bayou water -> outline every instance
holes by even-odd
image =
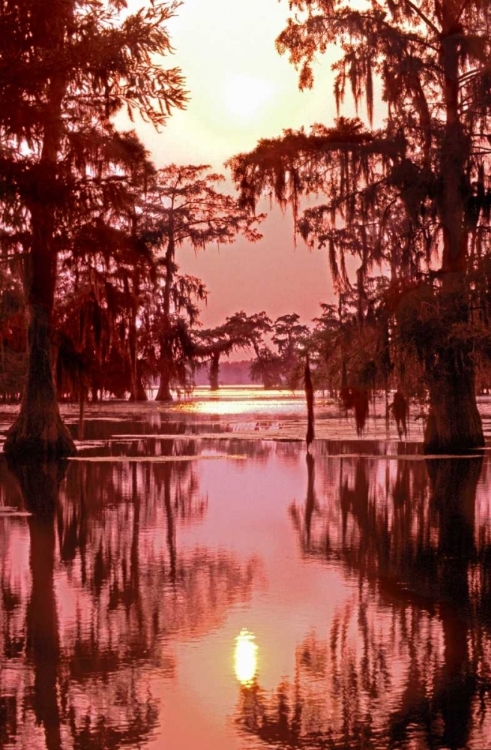
[[[206,390],[173,405],[111,403],[88,407],[82,439],[74,407],[64,407],[65,417],[78,440],[79,455],[66,463],[11,471],[2,457],[0,471],[0,748],[38,750],[100,750],[119,748],[165,750],[259,750],[265,748],[451,750],[491,748],[491,464],[489,458],[423,457],[421,450],[422,421],[414,409],[407,441],[400,441],[393,425],[386,422],[384,403],[377,403],[361,437],[330,399],[317,398],[317,435],[311,455],[305,451],[305,406],[300,395],[227,388],[212,398]],[[491,404],[481,401],[487,438]],[[3,433],[14,416],[5,409],[0,416]]]

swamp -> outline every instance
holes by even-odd
[[[491,2],[484,0],[4,0],[0,4],[0,750],[491,750]]]
[[[305,446],[306,410],[303,394],[256,389],[223,388],[214,396],[205,388],[174,404],[109,402],[87,406],[83,440],[78,440],[78,412],[74,406],[62,405],[63,416],[78,445],[75,458],[31,466],[0,463],[0,747],[36,750],[107,748],[234,750],[281,748],[484,750],[491,736],[491,509],[489,503],[491,468],[488,452],[462,457],[423,455],[421,422],[410,415],[408,440],[399,440],[393,421],[387,424],[381,402],[371,411],[362,440],[335,401],[316,396],[316,439],[307,453]],[[487,441],[491,431],[491,399],[478,399]],[[0,419],[3,434],[14,416],[4,407]]]

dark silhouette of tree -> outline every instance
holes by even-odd
[[[166,358],[167,365],[165,371],[169,377],[169,390],[172,385],[186,390],[192,387],[192,374],[195,362],[196,349],[193,336],[199,325],[200,304],[208,298],[208,291],[203,282],[197,277],[179,273],[176,267],[172,273],[172,282],[170,290],[170,306],[171,312],[166,329]],[[148,319],[148,328],[141,331],[143,357],[152,367],[152,381],[162,381],[162,310],[167,303],[167,290],[168,286],[167,268],[162,279],[162,283],[156,291],[146,312]]]
[[[90,388],[94,399],[104,386],[111,360],[118,359],[114,372],[119,372],[120,382],[116,389],[123,392],[126,386],[133,399],[144,395],[137,358],[137,320],[142,307],[150,298],[155,282],[156,272],[152,249],[139,227],[139,207],[144,198],[146,186],[156,172],[148,153],[136,136],[130,133],[125,135],[125,162],[122,166],[118,184],[118,200],[100,201],[70,229],[70,246],[61,254],[58,287],[54,314],[55,336],[57,340],[56,363],[57,386],[59,394],[76,396]]]
[[[321,304],[321,316],[314,318],[315,327],[307,342],[307,349],[315,364],[313,379],[316,389],[327,389],[332,397],[339,397],[341,405],[347,411],[353,408],[358,432],[363,432],[370,406],[370,397],[380,392],[385,394],[387,426],[389,418],[398,416],[398,433],[400,438],[408,432],[400,418],[404,413],[406,420],[409,397],[424,406],[427,402],[422,369],[419,363],[405,355],[403,342],[398,342],[402,332],[395,328],[387,307],[388,281],[382,278],[369,280],[366,286],[366,316],[360,326],[356,299],[353,290],[340,292],[338,305]],[[395,389],[398,395],[395,400],[402,399],[396,409],[389,398],[390,391]],[[403,403],[405,408],[398,409]]]
[[[265,389],[281,388],[283,383],[282,377],[283,371],[281,358],[278,354],[272,351],[271,347],[264,345],[259,348],[251,365],[250,373],[253,381],[261,381]]]
[[[186,242],[196,250],[204,249],[212,243],[219,245],[232,242],[241,232],[252,242],[261,237],[254,225],[263,217],[255,217],[240,206],[236,198],[219,189],[219,184],[224,180],[223,176],[210,172],[209,166],[184,166],[170,165],[158,171],[145,202],[145,229],[154,241],[155,253],[166,270],[159,315],[155,318],[159,331],[159,348],[160,384],[156,400],[163,401],[172,400],[171,383],[176,376],[175,367],[175,352],[176,344],[182,347],[182,323],[176,325],[179,309],[176,305],[176,289],[175,282],[178,269],[176,262],[176,250]]]
[[[343,401],[343,390],[349,389],[367,390],[371,388],[383,388],[388,382],[383,379],[376,364],[381,357],[378,353],[384,342],[377,308],[372,309],[370,320],[364,320],[362,328],[359,323],[356,297],[352,290],[339,293],[338,305],[321,304],[321,313],[319,317],[314,318],[315,327],[306,343],[307,349],[316,362],[314,381],[318,386],[327,386],[333,395],[338,393]]]
[[[59,415],[50,357],[53,309],[59,253],[66,247],[65,226],[98,201],[115,201],[125,160],[125,137],[116,133],[111,119],[125,106],[130,113],[137,112],[157,126],[163,125],[172,108],[185,106],[183,82],[179,69],[163,69],[156,60],[172,51],[165,24],[176,12],[177,4],[154,3],[133,14],[120,14],[118,5],[77,3],[72,0],[25,1],[9,0],[2,9],[0,52],[2,74],[0,78],[1,185],[3,226],[20,236],[19,243],[27,254],[26,294],[29,311],[29,358],[27,380],[19,416],[10,431],[4,449],[11,454],[59,455],[74,452],[74,444]]]
[[[123,398],[128,392],[131,400],[146,400],[145,387],[155,381],[159,373],[159,349],[160,315],[166,281],[166,270],[154,258],[152,243],[148,244],[145,237],[133,239],[120,232],[124,236],[118,238],[107,259],[98,257],[99,253],[93,251],[86,266],[77,269],[78,287],[72,291],[70,287],[72,268],[66,282],[69,291],[59,299],[56,309],[57,336],[62,340],[57,352],[57,380],[59,392],[77,396],[80,367],[85,367],[86,378],[92,392],[92,400],[98,400],[104,390]],[[172,322],[172,360],[174,376],[180,385],[185,386],[189,380],[190,350],[190,330],[197,324],[199,313],[199,302],[207,298],[207,289],[198,278],[175,272],[171,293],[174,316]]]
[[[271,343],[275,346],[276,352],[271,346],[256,344],[255,349],[255,358],[251,367],[251,376],[254,381],[262,380],[264,388],[279,388],[288,387],[294,390],[303,380],[305,362],[304,357],[310,332],[308,326],[301,324],[299,314],[291,313],[279,317],[272,323],[268,320]]]
[[[93,401],[98,401],[104,388],[116,395],[121,395],[130,387],[131,377],[127,353],[127,330],[125,313],[128,309],[124,295],[110,285],[110,279],[104,284],[97,283],[102,279],[95,277],[89,282],[79,275],[76,289],[71,290],[71,283],[68,279],[67,294],[61,297],[56,306],[55,315],[56,331],[55,335],[56,349],[56,382],[59,399],[77,400],[86,396],[90,391]]]
[[[310,332],[308,326],[301,324],[299,315],[295,313],[281,315],[275,321],[273,327],[272,342],[276,345],[279,357],[281,359],[285,382],[291,387],[295,387],[302,375],[303,363],[303,355],[305,348],[307,338]]]
[[[27,322],[25,314],[25,299],[18,273],[13,273],[8,269],[0,269],[0,400],[18,401],[21,393],[25,376],[27,337]]]
[[[313,86],[313,59],[333,43],[342,52],[335,65],[334,95],[339,108],[349,88],[356,104],[366,102],[368,120],[372,121],[376,81],[381,82],[384,125],[381,129],[367,128],[358,120],[339,118],[333,127],[313,126],[310,132],[286,130],[281,137],[261,140],[253,152],[237,156],[230,162],[245,205],[254,206],[264,192],[273,194],[282,205],[291,204],[296,217],[296,229],[307,242],[327,248],[335,282],[341,289],[348,284],[345,255],[360,259],[355,281],[361,325],[367,313],[366,280],[375,268],[391,271],[392,318],[399,331],[397,342],[420,363],[431,403],[425,433],[425,449],[432,452],[467,451],[483,447],[483,433],[475,396],[475,349],[486,342],[478,323],[488,318],[487,300],[478,294],[471,280],[478,265],[482,276],[488,251],[489,177],[489,151],[486,138],[490,121],[490,84],[487,67],[490,11],[487,3],[431,0],[371,3],[359,9],[339,0],[294,0],[290,5],[294,14],[276,41],[279,52],[289,52],[291,62],[300,69],[300,88]],[[303,195],[321,194],[326,202],[308,208],[298,217]]]
[[[216,391],[219,387],[219,373],[220,359],[222,355],[228,355],[237,349],[252,348],[258,355],[264,334],[271,331],[271,321],[265,312],[248,315],[243,311],[239,311],[231,316],[227,317],[225,323],[212,329],[207,329],[196,332],[194,337],[197,342],[196,349],[196,355],[206,360],[209,356],[209,380],[211,390]]]
[[[304,372],[304,387],[306,399],[307,411],[307,423],[306,440],[307,450],[308,450],[315,436],[314,419],[314,390],[312,380],[309,357],[307,353]]]

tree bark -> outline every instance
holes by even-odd
[[[307,407],[307,427],[306,438],[307,452],[310,446],[313,441],[315,436],[314,421],[314,392],[308,355],[306,359],[304,378],[304,384]]]
[[[148,397],[140,377],[137,378],[136,385],[136,392],[131,394],[130,401],[143,402],[147,401]]]
[[[453,326],[465,325],[469,320],[468,294],[465,282],[469,239],[465,216],[464,189],[466,182],[466,168],[470,155],[470,140],[462,127],[459,104],[459,52],[461,43],[457,3],[442,3],[442,28],[440,58],[444,76],[445,130],[440,152],[441,190],[439,209],[443,233],[443,245],[441,298],[445,315],[444,322],[450,332]],[[430,401],[430,409],[424,437],[424,449],[426,453],[467,453],[484,448],[484,438],[481,420],[477,407],[475,387],[475,366],[471,355],[462,341],[437,343],[437,355],[430,351],[428,361],[433,360],[433,365],[426,368]]]
[[[57,400],[51,357],[51,324],[57,273],[56,220],[59,204],[63,202],[58,172],[58,163],[63,137],[63,103],[68,83],[66,70],[61,65],[57,73],[52,73],[46,82],[47,96],[44,112],[42,151],[39,162],[31,172],[32,185],[26,197],[31,217],[32,244],[30,253],[26,286],[29,314],[28,351],[28,373],[19,416],[9,430],[4,449],[10,456],[25,459],[36,457],[46,459],[75,453],[75,444],[61,418]],[[63,59],[66,29],[71,25],[75,5],[73,0],[47,0],[44,8],[43,25],[39,27],[39,48],[49,50]]]
[[[138,361],[137,360],[136,367],[136,373],[135,377],[132,377],[132,381],[130,397],[130,401],[144,402],[148,400],[148,396],[142,381],[142,377]]]
[[[171,382],[172,362],[163,356],[160,365],[160,382],[158,391],[155,400],[157,401],[166,402],[173,401],[173,398],[170,387]],[[164,354],[163,350],[161,354]]]
[[[463,454],[481,450],[484,446],[484,439],[481,418],[477,409],[473,363],[465,360],[465,355],[457,357],[454,352],[442,352],[440,364],[427,374],[430,400],[430,407],[424,435],[424,450],[426,454]]]
[[[44,306],[37,304],[30,304],[28,374],[19,415],[7,434],[4,450],[10,457],[21,459],[40,458],[45,459],[70,455],[76,452],[74,441],[68,429],[61,419],[54,381],[51,358],[51,335],[49,314]]]
[[[138,349],[138,342],[137,321],[140,299],[140,280],[138,271],[136,268],[133,275],[133,291],[131,317],[129,327],[129,352],[131,380],[131,386],[130,401],[147,401],[147,395],[143,386],[140,372],[139,372]]]
[[[172,217],[171,213],[169,228],[169,239],[165,257],[166,273],[166,278],[162,314],[162,324],[160,360],[160,385],[155,400],[164,402],[172,401],[173,399],[170,389],[172,374],[172,348],[170,310],[171,310],[171,293],[175,270],[174,263],[175,247],[174,230]]]
[[[216,352],[218,353],[214,353],[211,359],[209,369],[209,375],[210,391],[219,391],[219,366],[220,352]]]
[[[53,205],[40,202],[31,204],[32,246],[28,267],[27,289],[29,316],[28,337],[28,372],[19,415],[7,434],[4,451],[11,456],[24,460],[34,458],[49,459],[74,454],[76,450],[74,442],[60,415],[54,378],[52,356],[52,315],[57,269],[57,255],[53,243],[55,219],[55,210]],[[53,182],[53,164],[45,166],[46,182]]]

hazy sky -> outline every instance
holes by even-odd
[[[170,26],[175,55],[165,61],[170,65],[179,65],[186,77],[190,100],[187,110],[173,114],[163,132],[157,135],[150,126],[138,127],[158,166],[173,162],[185,164],[211,164],[214,169],[224,171],[223,162],[234,154],[252,149],[260,137],[279,135],[283,128],[307,126],[315,122],[330,123],[335,116],[330,75],[330,61],[325,58],[319,62],[315,90],[302,93],[298,91],[296,72],[285,56],[279,56],[275,48],[275,39],[284,26],[288,11],[287,0],[185,0]],[[253,245],[241,239],[231,246],[212,247],[196,256],[192,250],[178,250],[177,261],[182,270],[203,279],[210,290],[208,305],[203,309],[202,320],[206,327],[222,323],[225,317],[241,309],[251,312],[267,311],[273,318],[288,312],[298,312],[306,322],[319,313],[319,303],[331,296],[326,254],[318,250],[311,252],[301,243],[294,248],[291,217],[275,208],[262,228],[264,239]]]

